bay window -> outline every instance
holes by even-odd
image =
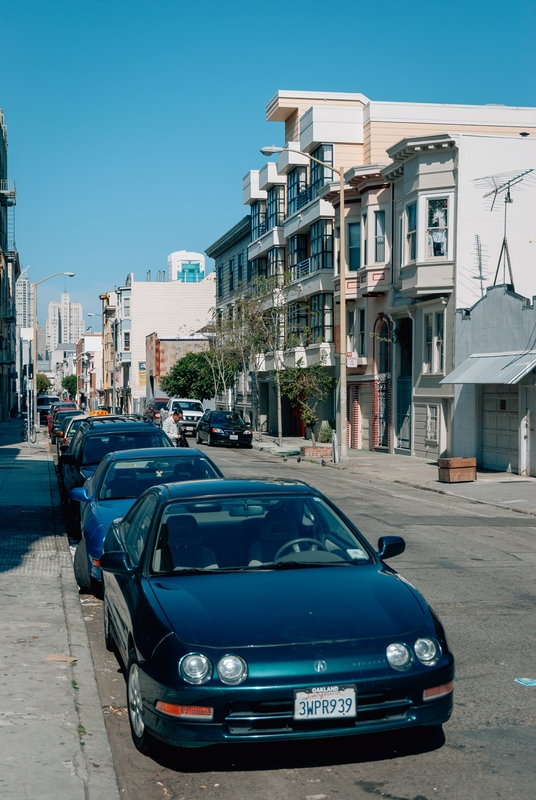
[[[446,197],[439,199],[429,199],[427,212],[428,246],[428,258],[447,257],[448,223],[447,217],[448,207],[448,201]]]
[[[298,210],[298,195],[307,188],[307,168],[304,166],[297,166],[288,173],[287,178],[287,215],[290,216]]]
[[[271,187],[268,191],[268,200],[266,222],[266,231],[270,230],[275,227],[283,225],[285,213],[285,189],[284,185],[278,184]]]
[[[417,253],[417,203],[413,203],[407,206],[406,211],[407,247],[407,261],[415,261]]]
[[[311,344],[325,342],[329,343],[333,342],[333,294],[315,294],[310,299],[310,334]]]
[[[318,191],[333,180],[333,171],[323,165],[311,160],[310,164],[311,176],[311,186],[312,196],[316,197]],[[333,145],[329,144],[322,144],[310,153],[311,156],[323,162],[327,165],[333,165]]]
[[[375,263],[385,262],[385,211],[375,211]]]
[[[312,224],[310,228],[310,242],[311,272],[323,269],[333,269],[333,220],[326,219],[317,221]]]
[[[361,263],[361,223],[350,223],[348,226],[348,267],[349,271],[356,271],[360,269]]]
[[[252,241],[258,238],[266,232],[266,200],[259,200],[251,205],[251,223]]]

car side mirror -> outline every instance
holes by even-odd
[[[73,454],[71,453],[64,453],[63,457],[63,463],[64,465],[75,466],[76,464],[76,460]]]
[[[130,561],[129,555],[123,551],[111,551],[102,554],[100,560],[100,568],[105,571],[114,574],[128,574],[133,571],[133,567]]]
[[[76,487],[71,490],[69,494],[71,499],[78,502],[87,502],[92,498],[88,494],[85,486],[82,487]]]
[[[378,541],[378,557],[383,560],[397,556],[404,552],[405,548],[405,542],[403,538],[398,536],[382,536]]]

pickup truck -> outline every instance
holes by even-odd
[[[186,435],[195,436],[198,421],[203,415],[205,410],[201,402],[195,399],[171,397],[166,406],[160,410],[160,417],[159,424],[161,428],[165,420],[172,412],[174,409],[179,408],[183,411],[183,425]]]

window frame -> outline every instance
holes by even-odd
[[[405,263],[414,263],[417,259],[417,238],[418,216],[418,203],[416,199],[413,203],[408,203],[405,207],[405,212],[406,254]],[[412,220],[412,216],[411,209],[414,209],[414,220]],[[414,223],[414,228],[409,226]]]
[[[375,263],[385,263],[386,259],[386,214],[385,209],[374,210],[375,244]],[[379,233],[382,229],[383,224],[383,233]]]
[[[348,261],[347,263],[349,272],[357,272],[361,267],[361,244],[362,240],[361,235],[361,220],[354,222],[347,222],[347,229],[348,255]],[[358,244],[352,243],[352,233],[357,234]]]
[[[309,297],[309,312],[310,344],[329,343],[333,343],[333,294],[329,293],[318,293]]]
[[[311,160],[310,165],[310,183],[312,198],[316,197],[319,191],[327,184],[333,181],[333,172],[329,167],[325,167],[316,161]],[[310,154],[312,158],[315,158],[332,166],[334,165],[334,148],[333,144],[323,143],[316,147]]]
[[[268,191],[266,219],[266,233],[276,227],[283,226],[285,217],[285,184],[274,184]]]
[[[252,240],[254,241],[266,232],[266,220],[267,204],[265,199],[255,201],[251,206],[251,230]]]
[[[427,260],[448,259],[449,247],[449,195],[442,196],[426,196],[426,246]],[[445,225],[430,225],[430,216],[431,204],[444,203]],[[433,233],[435,231],[443,232],[443,236],[444,252],[437,254],[433,253],[434,248]]]
[[[358,355],[361,357],[366,357],[367,354],[366,349],[367,340],[366,339],[366,308],[358,308]]]
[[[439,404],[431,403],[433,404],[426,404],[426,433],[425,438],[427,442],[433,442],[439,445]],[[433,425],[432,423],[435,423],[435,430]]]
[[[287,173],[287,216],[291,216],[298,211],[298,197],[301,192],[307,190],[307,167],[303,165],[295,167]]]
[[[333,255],[334,225],[332,219],[320,219],[312,223],[310,227],[310,245],[311,273],[323,269],[333,269]]]
[[[444,340],[445,320],[445,309],[439,310],[426,310],[423,314],[423,341],[422,364],[422,374],[433,375],[441,375],[445,374],[445,344]]]

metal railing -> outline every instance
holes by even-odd
[[[311,259],[307,258],[299,263],[294,267],[294,279],[298,280],[310,274],[311,272]]]
[[[312,187],[308,187],[308,188],[299,193],[296,198],[296,205],[297,211],[303,207],[311,201],[312,197]]]

